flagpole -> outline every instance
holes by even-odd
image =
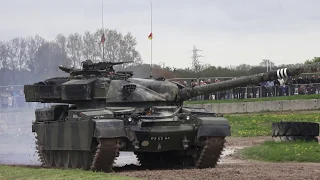
[[[102,32],[104,36],[104,27],[103,20],[104,22],[103,18],[103,14],[104,16],[103,11],[103,1],[102,4]],[[102,63],[104,60],[104,41],[102,44],[103,50],[103,51],[102,54],[103,52]]]
[[[151,74],[150,78],[152,78],[153,75],[152,70],[152,39],[154,38],[151,38],[151,43],[150,41],[151,45]],[[151,13],[151,34],[152,32],[152,1],[150,1]]]

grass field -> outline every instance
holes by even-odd
[[[185,101],[185,104],[202,104],[219,103],[226,103],[243,102],[250,102],[267,101],[272,101],[287,100],[291,100],[308,99],[320,99],[320,94],[313,94],[311,95],[297,95],[289,96],[273,97],[257,98],[239,99],[221,100],[214,100],[196,101]]]
[[[121,176],[110,173],[95,172],[89,171],[75,170],[53,169],[23,167],[1,166],[0,167],[0,179],[18,179],[31,180],[35,180],[40,179],[38,180],[49,179],[57,180],[61,179],[66,180],[70,179],[71,180],[75,179],[79,180],[83,179],[84,180],[90,180],[90,179],[94,180],[98,179],[117,180],[137,180],[137,178],[133,178],[124,176]]]
[[[243,149],[237,152],[237,154],[245,158],[273,162],[288,162],[292,161],[297,162],[315,162],[320,163],[320,144],[316,142],[304,142],[300,141],[294,142],[275,142],[267,141],[262,144],[257,146],[249,147]]]
[[[285,114],[273,113],[258,113],[254,114],[234,115],[227,115],[223,116],[225,117],[230,120],[229,121],[231,126],[231,132],[232,136],[238,137],[259,136],[271,136],[272,133],[271,128],[272,122],[289,121],[315,122],[320,122],[320,113],[314,113],[316,112],[310,113],[306,112],[304,113],[289,113]]]

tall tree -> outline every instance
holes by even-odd
[[[267,67],[267,71],[271,70],[275,67],[275,63],[271,61],[268,59],[264,59],[260,62],[260,66],[265,67]]]
[[[95,62],[97,61],[97,55],[100,51],[99,52],[98,38],[96,39],[94,34],[93,34],[88,31],[86,31],[83,36],[82,39],[83,41],[82,54],[85,59],[90,59]]]
[[[29,70],[33,73],[37,72],[36,71],[36,67],[38,62],[35,59],[36,54],[40,46],[46,42],[44,38],[43,38],[38,35],[34,36],[36,37],[31,37],[27,38],[26,42],[27,46],[26,51],[26,65]],[[40,60],[39,60],[40,62],[42,61]]]
[[[67,41],[67,47],[68,53],[71,58],[72,62],[72,66],[75,67],[79,67],[81,66],[82,54],[82,38],[80,34],[79,33],[69,34]]]
[[[53,42],[46,42],[40,46],[35,56],[35,61],[37,62],[36,67],[36,73],[39,74],[47,75],[47,78],[53,76],[59,75],[63,73],[59,70],[58,66],[63,64],[63,62],[70,62],[65,52],[64,54],[61,48],[57,43]]]
[[[60,48],[62,52],[60,53],[64,54],[67,54],[67,38],[62,34],[58,34],[56,37],[55,41],[56,43]],[[64,61],[68,59],[63,59],[62,64],[60,65],[66,66],[70,65],[70,62],[66,61]]]

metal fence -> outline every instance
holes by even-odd
[[[279,86],[280,85],[270,86],[252,86],[233,88],[228,90],[212,93],[207,94],[190,99],[194,101],[197,100],[207,100],[238,99],[255,98],[270,97],[289,96],[296,95],[300,95],[319,94],[320,88],[320,83],[311,83],[309,84],[295,84]],[[188,83],[189,87],[190,82],[197,82],[197,86],[201,85],[201,80],[213,79],[226,80],[236,78],[234,77],[203,77],[199,78],[177,78],[169,79],[167,80],[181,82],[185,81],[189,81]]]
[[[262,86],[241,87],[219,92],[211,93],[204,95],[191,99],[192,100],[207,100],[238,99],[256,98],[269,97],[289,96],[298,95],[302,95],[319,94],[320,88],[320,84],[311,84],[307,86],[304,84],[295,84],[295,85],[273,86],[268,87]]]

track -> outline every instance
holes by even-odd
[[[180,156],[176,155],[174,151],[172,152],[147,153],[135,153],[142,167],[147,168],[171,168],[178,167],[176,168],[188,167],[207,168],[211,168],[215,167],[222,153],[224,146],[225,142],[225,137],[205,137],[203,146],[198,146],[196,150],[192,155],[188,155]]]
[[[44,150],[37,137],[36,138],[36,148],[38,156],[42,166],[49,167],[55,167],[76,168],[80,168],[84,170],[88,170],[109,172],[112,171],[113,164],[116,158],[119,154],[119,145],[117,139],[98,139],[99,143],[96,148],[93,149],[96,151],[50,151]]]
[[[84,170],[91,170],[96,171],[111,172],[117,156],[119,156],[119,139],[98,139],[98,145],[91,151],[50,151],[44,150],[37,137],[36,138],[36,147],[39,160],[43,166],[48,167],[80,168]],[[192,156],[176,156],[173,152],[149,153],[136,153],[137,157],[142,167],[147,168],[161,168],[193,166],[200,168],[211,168],[216,166],[224,147],[225,139],[224,137],[207,137],[204,142],[204,146],[198,148],[196,153]],[[190,165],[190,158],[192,159],[192,163]]]
[[[206,168],[215,167],[220,157],[224,147],[225,139],[224,137],[207,137],[205,143],[205,145],[201,151],[200,154],[199,158],[196,159],[195,166],[199,168]]]
[[[91,169],[95,171],[101,171],[108,172],[112,171],[112,168],[114,161],[119,154],[119,146],[118,139],[99,139],[99,144],[95,153],[95,155],[93,159],[93,163],[92,164]]]
[[[38,137],[36,135],[35,139],[36,139],[35,145],[36,143],[36,153],[37,153],[39,157],[39,161],[43,167],[46,163],[45,158],[46,157],[45,153],[45,149],[44,151],[43,148],[39,141]]]

